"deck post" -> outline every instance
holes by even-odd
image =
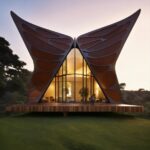
[[[68,116],[68,113],[67,112],[63,112],[63,116],[66,117]]]

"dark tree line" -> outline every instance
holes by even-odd
[[[26,95],[27,83],[32,73],[23,67],[27,64],[26,63],[18,59],[20,58],[15,54],[12,53],[14,52],[10,49],[9,45],[10,46],[9,42],[2,37],[0,37],[0,102],[4,102],[3,103],[10,101],[19,101],[19,97],[20,97],[20,101],[25,101]],[[18,99],[17,97],[18,95]]]

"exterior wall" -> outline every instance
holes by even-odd
[[[40,101],[47,89],[49,85],[58,71],[66,57],[72,48],[79,48],[79,49],[86,61],[95,78],[102,90],[106,98],[112,103],[121,103],[121,93],[119,87],[118,81],[115,70],[115,66],[117,59],[130,32],[140,13],[140,9],[137,12],[125,19],[119,22],[113,24],[91,32],[85,34],[78,37],[77,41],[68,36],[36,26],[23,20],[12,12],[11,13],[13,19],[25,43],[26,47],[27,47],[32,58],[34,63],[34,70],[32,78],[29,86],[28,97],[28,103],[36,103]]]
[[[73,44],[73,40],[71,37],[52,31],[45,29],[42,28],[27,22],[22,19],[12,12],[11,13],[12,17],[18,29],[31,56],[33,60],[34,66],[34,70],[31,81],[29,85],[28,92],[28,103],[36,103],[40,101],[52,80],[55,75],[63,62],[66,56],[70,50]]]
[[[77,44],[84,57],[97,81],[99,84],[105,95],[109,100],[110,102],[115,103],[121,103],[121,94],[115,69],[116,62],[119,55],[128,36],[138,17],[140,13],[140,10],[139,10],[130,16],[125,19],[113,24],[93,31],[80,36],[77,39]]]

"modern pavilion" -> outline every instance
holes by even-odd
[[[6,108],[7,111],[18,112],[55,112],[99,112],[103,111],[126,112],[143,112],[143,106],[122,104],[121,92],[115,70],[115,65],[122,48],[140,13],[140,9],[137,12],[126,18],[118,22],[82,35],[75,39],[63,34],[58,33],[32,24],[18,17],[15,13],[11,12],[12,17],[16,25],[33,60],[34,66],[34,71],[28,89],[28,100],[26,104],[15,104]]]

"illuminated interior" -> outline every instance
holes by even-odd
[[[80,52],[77,48],[73,48],[75,49],[72,49],[63,63],[61,67],[51,83],[44,95],[42,100],[44,100],[50,102],[86,102],[91,100],[91,97],[95,96],[94,97],[95,101],[100,101],[100,102],[105,100],[105,97],[103,93],[98,84],[94,78],[86,62]]]

